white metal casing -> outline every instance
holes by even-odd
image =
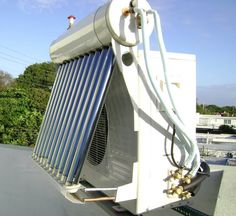
[[[143,51],[138,51],[134,48],[126,48],[114,42],[112,47],[115,51],[118,64],[120,68],[118,72],[122,78],[125,86],[121,84],[116,76],[113,78],[115,83],[121,87],[112,88],[114,84],[112,82],[109,90],[114,93],[108,93],[108,99],[105,103],[109,107],[108,112],[109,123],[108,134],[108,144],[104,161],[98,166],[92,166],[86,163],[83,170],[83,178],[95,187],[118,187],[115,200],[135,214],[139,214],[160,207],[168,207],[172,203],[181,200],[177,197],[171,197],[167,195],[165,191],[170,185],[165,179],[169,176],[169,171],[177,169],[170,164],[166,154],[170,154],[171,130],[167,130],[169,125],[166,120],[166,115],[150,86],[145,70],[143,55]],[[192,132],[194,133],[195,129],[195,120],[194,122],[196,92],[195,91],[195,80],[196,64],[194,55],[171,53],[169,55],[171,80],[175,98],[178,107]],[[157,84],[163,85],[163,90],[165,95],[164,78],[162,75],[162,66],[159,52],[152,52],[151,61],[157,80]],[[127,66],[122,62],[122,55],[128,52],[132,53],[134,61],[131,65]],[[113,122],[121,122],[124,114],[122,110],[126,110],[126,118],[133,122],[122,124]],[[123,95],[125,91],[131,102],[124,102],[119,95]],[[175,146],[175,156],[179,155],[179,149]],[[122,176],[127,178],[125,185]],[[116,114],[109,114],[114,112],[114,110],[118,110]],[[110,102],[117,99],[118,103]],[[125,130],[120,130],[121,126]],[[127,105],[127,109],[123,108]],[[130,111],[131,107],[134,111]]]

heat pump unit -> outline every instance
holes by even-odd
[[[154,27],[158,24],[156,15],[145,0],[135,1],[124,0],[110,2],[101,7],[94,13],[73,26],[64,34],[52,43],[50,50],[52,61],[58,64],[57,75],[40,130],[33,156],[36,161],[55,178],[60,185],[65,196],[71,201],[80,203],[88,201],[111,200],[135,214],[150,211],[157,208],[167,208],[179,205],[192,196],[202,180],[200,174],[195,174],[199,167],[199,155],[191,138],[194,137],[195,125],[195,75],[196,63],[194,55],[181,54],[150,51],[147,46],[147,41]],[[87,192],[95,191],[103,193],[103,197],[93,197],[81,198],[80,191]],[[168,75],[163,68],[163,61],[168,59]],[[143,42],[144,52],[138,48]]]
[[[116,200],[121,199],[120,204],[134,213],[137,213],[137,184],[143,192],[139,199],[143,205],[152,203],[153,207],[149,206],[149,209],[153,209],[156,203],[162,203],[161,206],[165,206],[171,201],[177,201],[174,197],[170,198],[163,191],[169,187],[166,179],[170,171],[174,169],[169,161],[172,131],[166,121],[165,112],[155,98],[151,89],[149,89],[145,76],[140,68],[137,70],[128,70],[126,75],[120,71],[117,63],[113,70],[113,74],[99,118],[81,174],[81,178],[85,180],[95,187],[100,188],[117,188],[116,195]],[[194,131],[195,95],[194,85],[195,79],[195,56],[183,54],[169,53],[169,60],[173,66],[172,81],[178,105],[185,112],[184,117],[188,121],[192,131]],[[157,67],[157,71],[161,71],[158,65],[161,65],[160,54],[152,51],[151,60],[153,67]],[[143,52],[139,51],[139,63],[142,65]],[[114,192],[105,191],[106,194],[113,196]],[[177,156],[179,150],[177,146],[175,151]],[[138,164],[138,160],[143,162],[143,164]],[[175,72],[178,67],[178,73]],[[132,72],[136,73],[134,77]]]

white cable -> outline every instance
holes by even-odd
[[[168,66],[167,62],[168,60],[166,52],[165,44],[164,43],[163,36],[161,28],[161,23],[159,14],[154,10],[150,10],[147,12],[151,12],[154,16],[155,27],[156,31],[158,44],[160,49],[161,58],[162,58],[163,69],[166,85],[167,91],[173,107],[175,111],[175,113],[182,123],[184,124],[183,120],[182,120],[178,110],[176,107],[171,90],[171,84],[169,80],[168,71]],[[199,166],[200,164],[200,156],[196,141],[191,139],[192,140],[189,140],[192,145],[194,145],[194,154],[197,155],[195,158],[199,158]],[[186,163],[189,163],[191,161],[186,161]],[[187,138],[188,140],[188,137]]]
[[[165,46],[162,32],[161,27],[161,23],[160,18],[156,11],[151,10],[147,11],[150,12],[154,14],[154,20],[156,33],[159,49],[160,47],[160,54],[162,62],[163,70],[167,91],[169,98],[174,109],[175,113],[181,122],[184,124],[183,120],[181,118],[178,110],[175,103],[171,90],[171,81],[170,83],[169,78],[168,71],[169,73],[168,66],[168,61],[167,52]],[[184,136],[181,136],[181,133],[176,132],[179,134],[184,142],[188,142]],[[187,152],[189,153],[188,150]]]
[[[184,123],[181,118],[177,108],[176,107],[172,94],[170,89],[170,85],[171,85],[168,78],[169,77],[167,73],[168,73],[168,64],[166,64],[167,60],[166,53],[166,49],[164,43],[161,27],[160,17],[156,10],[148,10],[154,15],[154,19],[157,37],[160,50],[161,58],[162,56],[163,70],[167,89],[170,99],[175,110],[175,113],[183,124],[185,124]],[[200,165],[200,156],[197,144],[195,140],[196,139],[189,139],[191,145],[192,144],[194,147],[194,152],[195,156],[194,161],[195,159],[195,163],[193,166],[196,173],[196,168],[198,171],[198,169]],[[188,161],[185,162],[188,163]],[[188,140],[188,137],[187,138]]]
[[[173,106],[175,113],[182,122],[183,122],[180,117],[179,113],[177,109],[171,92],[170,87],[171,84],[169,80],[168,71],[168,65],[167,63],[168,59],[166,50],[164,42],[162,33],[161,26],[160,18],[156,11],[151,10],[147,11],[150,12],[154,14],[154,20],[156,31],[157,39],[160,50],[160,54],[162,61],[164,76],[166,84],[167,91],[169,95],[170,100]]]
[[[160,91],[156,89],[156,86],[153,80],[152,76],[150,72],[151,70],[149,66],[149,61],[147,57],[149,54],[150,49],[149,44],[147,41],[147,37],[145,36],[146,24],[146,18],[143,14],[143,12],[140,8],[139,12],[140,11],[142,18],[143,23],[142,24],[143,28],[142,28],[144,47],[144,52],[145,62],[150,81],[156,93],[160,99],[160,100],[164,107],[164,109],[168,111],[167,113],[169,114],[168,116],[172,115],[171,116],[172,121],[173,123],[173,118],[176,118],[174,113],[173,112],[173,111],[168,108],[167,103],[164,99],[163,96],[160,95]]]
[[[145,63],[147,70],[148,76],[151,84],[156,94],[164,108],[167,114],[167,115],[170,119],[175,125],[177,129],[177,130],[181,131],[185,138],[187,138],[190,142],[191,147],[190,150],[188,159],[185,162],[185,166],[191,166],[194,159],[194,164],[191,172],[194,176],[195,175],[200,165],[200,160],[196,161],[198,158],[197,154],[199,153],[194,144],[194,142],[189,135],[190,134],[191,134],[183,124],[182,122],[172,110],[167,106],[167,102],[165,100],[161,95],[159,90],[157,89],[152,77],[151,71],[149,66],[149,62],[148,58],[150,49],[145,32],[146,32],[146,17],[142,9],[136,8],[134,10],[141,15],[142,31],[143,42],[144,48],[144,53]],[[186,140],[184,140],[183,144],[186,145]]]

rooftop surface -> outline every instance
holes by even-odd
[[[31,158],[32,149],[23,147],[8,145],[4,145],[0,144],[0,169],[1,173],[0,184],[0,215],[7,216],[93,216],[123,216],[132,215],[129,213],[115,213],[107,208],[105,208],[105,205],[93,203],[79,204],[74,204],[64,198],[60,191],[60,188],[56,181]],[[213,166],[211,170],[222,170],[218,172],[213,171],[210,176],[202,186],[197,197],[189,201],[193,209],[198,209],[202,212],[211,212],[210,216],[214,211],[216,216],[227,215],[233,215],[232,213],[235,209],[234,204],[236,200],[235,195],[236,188],[235,168],[228,166]],[[143,216],[168,216],[181,215],[172,209],[164,209],[143,214]],[[217,206],[214,205],[217,200]],[[220,176],[220,178],[215,177]]]
[[[128,212],[115,212],[112,208],[113,205],[107,202],[79,204],[74,204],[67,200],[60,191],[61,189],[54,179],[31,158],[33,148],[22,147],[20,146],[0,144],[0,170],[1,174],[0,183],[0,215],[3,216],[75,216],[126,216],[133,215]],[[164,216],[180,215],[173,210],[169,209],[155,213],[142,214],[145,216],[155,216],[159,215]]]
[[[90,203],[83,205],[73,204],[64,198],[53,179],[31,159],[32,149],[28,148],[9,145],[4,145],[0,144],[0,169],[1,173],[0,184],[0,215],[5,216],[55,216],[86,216],[105,216],[110,215],[97,205],[94,203]]]

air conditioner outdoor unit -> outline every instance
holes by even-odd
[[[107,93],[86,160],[81,173],[81,178],[85,180],[95,187],[100,188],[117,188],[116,195],[116,201],[121,203],[124,207],[137,214],[137,197],[143,209],[139,212],[145,211],[145,208],[150,210],[156,208],[157,203],[161,207],[178,200],[174,197],[167,196],[165,192],[170,186],[168,181],[164,180],[168,178],[169,172],[175,170],[169,161],[171,144],[172,129],[166,119],[165,112],[156,99],[153,92],[148,86],[147,79],[140,68],[135,70],[129,69],[125,73],[120,71],[117,64],[113,71],[113,76],[110,84]],[[178,106],[184,112],[184,116],[192,130],[194,132],[195,94],[195,57],[192,55],[169,53],[169,60],[173,67],[172,80]],[[159,52],[152,52],[151,59],[153,66],[157,68],[157,72],[163,69],[158,68],[161,63]],[[143,53],[139,51],[139,63],[142,68],[142,61]],[[179,149],[176,146],[175,153],[177,157]],[[109,195],[113,197],[114,193],[105,191]],[[138,189],[140,193],[140,197],[138,197]]]
[[[199,167],[198,153],[184,128],[194,137],[195,125],[195,74],[196,64],[194,55],[171,53],[167,54],[169,69],[168,75],[163,74],[163,52],[150,51],[144,45],[144,51],[138,49],[138,44],[145,43],[146,37],[150,36],[154,26],[158,25],[156,15],[145,0],[135,1],[126,0],[120,1],[114,0],[101,7],[94,13],[70,28],[67,32],[51,44],[50,51],[52,60],[59,65],[57,75],[45,115],[33,154],[33,158],[37,161],[62,185],[65,196],[73,202],[79,202],[105,200],[111,200],[119,204],[133,213],[138,214],[162,207],[173,207],[176,203],[192,196],[202,180],[202,176],[196,173]],[[80,199],[80,190],[87,192],[92,191],[101,191],[105,197]],[[152,71],[152,79],[148,74],[150,67]],[[184,165],[190,159],[190,168]],[[88,184],[91,188],[86,188],[84,183]],[[170,95],[170,89],[172,100],[168,99]]]

